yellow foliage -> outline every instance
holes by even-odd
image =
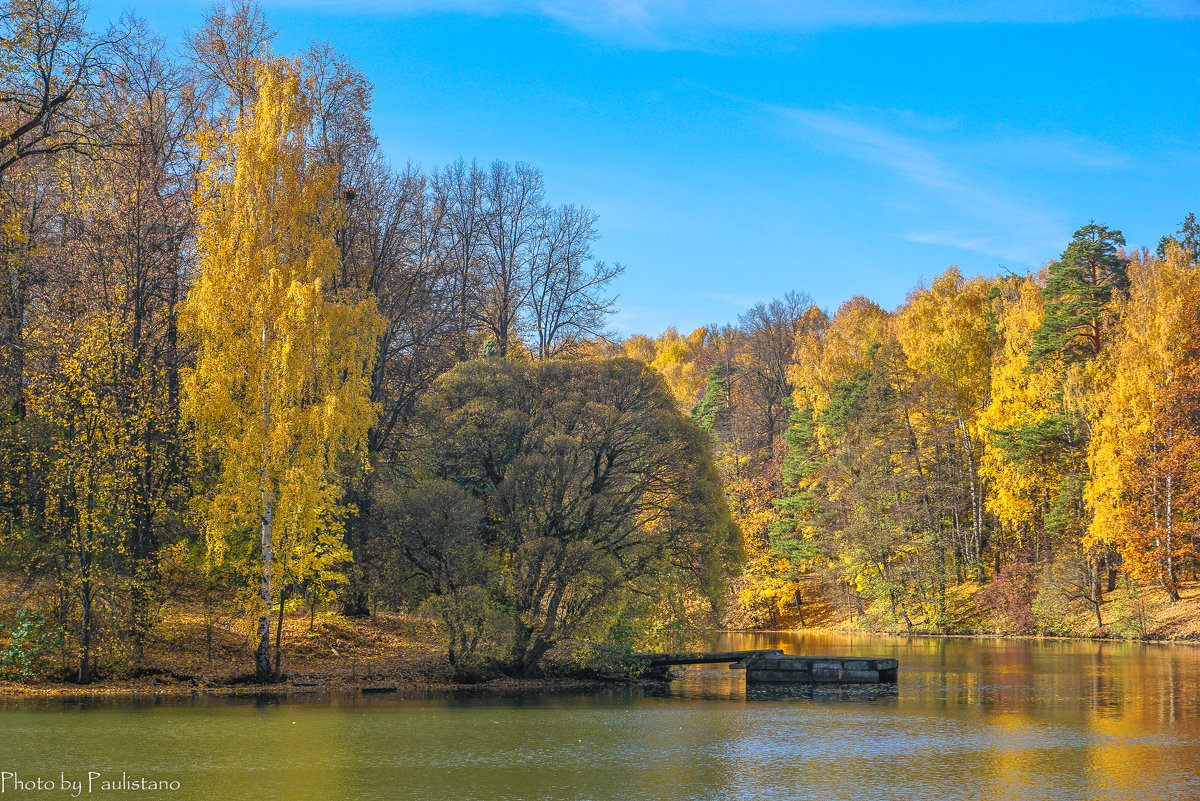
[[[196,425],[200,448],[220,459],[220,482],[208,508],[207,530],[213,554],[219,558],[228,539],[264,527],[263,544],[289,563],[291,571],[316,571],[345,558],[339,532],[340,492],[334,473],[335,461],[358,448],[377,414],[368,394],[376,340],[383,329],[373,298],[334,289],[340,256],[333,236],[339,221],[333,170],[315,160],[308,136],[313,112],[293,65],[281,60],[262,65],[253,112],[241,117],[230,131],[208,131],[198,142],[205,167],[198,193],[200,274],[181,311],[181,329],[198,347],[195,368],[184,372],[184,412]]]
[[[1091,478],[1084,495],[1094,512],[1088,534],[1092,543],[1115,544],[1123,537],[1124,498],[1134,467],[1135,449],[1131,443],[1151,432],[1156,402],[1186,368],[1185,348],[1189,342],[1189,320],[1185,306],[1185,295],[1200,286],[1200,265],[1191,261],[1179,247],[1169,246],[1164,259],[1136,258],[1130,264],[1129,276],[1131,283],[1128,296],[1118,303],[1119,326],[1111,354],[1101,365],[1104,380],[1096,381],[1087,410],[1094,429],[1088,456]]]
[[[939,397],[951,400],[954,412],[962,419],[973,421],[974,415],[985,406],[989,382],[990,358],[988,319],[989,294],[994,284],[993,280],[978,278],[966,281],[956,267],[951,267],[934,281],[930,288],[917,290],[910,294],[908,302],[895,317],[895,333],[903,348],[910,368],[936,385]]]
[[[652,363],[656,356],[654,341],[645,335],[637,334],[626,339],[622,344],[623,351],[626,356],[633,358],[648,364]]]
[[[77,318],[46,320],[26,332],[26,342],[49,358],[30,364],[26,372],[28,413],[56,427],[58,434],[39,455],[40,466],[46,473],[48,492],[55,501],[47,505],[48,523],[58,531],[71,550],[105,547],[120,551],[130,518],[130,499],[136,466],[144,456],[144,439],[138,432],[140,420],[123,413],[117,395],[122,382],[118,367],[131,356],[125,344],[124,333],[100,312]]]
[[[1004,281],[1000,285],[1000,295],[994,302],[997,333],[1002,343],[994,355],[991,371],[992,383],[991,397],[979,420],[986,445],[979,472],[989,481],[990,490],[986,500],[987,509],[998,518],[1004,528],[1020,537],[1036,526],[1040,513],[1040,500],[1046,488],[1057,484],[1060,476],[1045,465],[1021,464],[1010,461],[994,444],[996,431],[1017,425],[1037,422],[1054,412],[1055,375],[1049,370],[1028,373],[1028,353],[1033,343],[1033,334],[1041,324],[1045,312],[1041,287],[1045,277],[1040,275]]]
[[[804,326],[797,340],[793,365],[788,375],[797,391],[807,394],[808,404],[819,414],[829,402],[831,391],[838,382],[849,380],[859,371],[869,366],[872,346],[885,341],[889,334],[891,316],[875,303],[860,295],[842,304],[819,336],[810,335],[811,326]],[[798,409],[806,404],[797,402]]]
[[[751,613],[757,625],[776,625],[781,617],[791,614],[795,604],[796,592],[800,586],[795,579],[795,569],[787,559],[774,552],[770,546],[768,529],[772,522],[779,518],[779,513],[772,503],[771,488],[765,480],[742,477],[731,482],[727,489],[732,497],[731,513],[744,535],[746,562],[741,579],[735,584],[734,591],[739,607]]]
[[[661,373],[667,381],[678,403],[685,413],[691,409],[702,391],[708,374],[698,370],[694,362],[699,349],[696,345],[703,342],[705,329],[700,329],[687,338],[681,337],[675,328],[671,327],[654,341],[654,358],[649,363]]]

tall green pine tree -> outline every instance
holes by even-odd
[[[1050,266],[1048,280],[1043,292],[1045,300],[1045,313],[1042,324],[1034,333],[1034,345],[1029,355],[1030,369],[1036,370],[1047,356],[1060,354],[1065,365],[1094,359],[1102,350],[1111,320],[1108,312],[1115,292],[1122,292],[1130,285],[1127,273],[1128,260],[1119,254],[1118,247],[1126,245],[1122,232],[1091,222],[1078,230],[1059,260]]]

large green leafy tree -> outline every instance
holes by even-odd
[[[740,536],[729,515],[705,434],[681,414],[667,385],[658,373],[635,360],[514,362],[487,357],[460,365],[441,378],[425,403],[431,475],[436,479],[453,481],[478,500],[486,521],[478,532],[489,562],[503,572],[492,598],[510,616],[514,630],[506,667],[512,673],[530,675],[553,643],[580,630],[632,590],[674,583],[717,597],[727,568],[740,552]],[[479,559],[476,549],[456,547],[454,551]]]

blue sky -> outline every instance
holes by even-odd
[[[1200,6],[1193,0],[1050,0],[1034,5],[996,0],[932,3],[856,0],[804,2],[645,0],[277,0],[263,3],[282,54],[321,38],[347,55],[375,84],[374,119],[382,146],[395,162],[435,167],[457,158],[529,162],[543,171],[551,201],[582,203],[600,213],[600,257],[625,264],[616,327],[626,334],[734,320],[747,306],[796,288],[830,309],[860,293],[892,309],[909,289],[956,264],[967,274],[1034,269],[1061,251],[1075,229],[1092,219],[1123,230],[1131,247],[1152,247],[1190,211],[1200,211]],[[92,22],[98,25],[130,7],[173,41],[201,21],[208,2],[93,1]]]

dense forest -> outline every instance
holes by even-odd
[[[751,308],[735,324],[621,339],[609,327],[612,282],[625,268],[596,259],[599,217],[583,205],[550,203],[537,168],[503,161],[396,168],[382,153],[370,125],[371,85],[357,69],[324,44],[285,58],[271,54],[272,33],[260,7],[244,0],[213,8],[177,51],[132,15],[98,33],[75,0],[5,0],[2,15],[0,91],[0,563],[5,676],[47,676],[47,655],[61,655],[62,674],[83,683],[133,667],[183,600],[211,636],[218,622],[242,625],[257,680],[280,676],[286,614],[361,616],[400,611],[434,621],[456,676],[534,675],[555,644],[582,637],[626,646],[647,636],[703,626],[853,623],[873,628],[1070,633],[1078,609],[1132,637],[1148,591],[1174,602],[1195,574],[1200,474],[1200,230],[1192,215],[1155,252],[1127,252],[1121,232],[1090,222],[1038,274],[966,279],[952,267],[892,313],[861,297],[828,314],[800,292]]]
[[[803,624],[806,603],[871,629],[1147,636],[1151,627],[1148,607],[1179,602],[1182,582],[1196,580],[1200,471],[1200,226],[1190,213],[1175,235],[1163,237],[1156,252],[1126,252],[1122,232],[1091,222],[1077,230],[1061,255],[1035,274],[966,278],[951,267],[890,313],[862,296],[845,302],[830,317],[797,292],[748,310],[736,325],[626,339],[624,351],[659,368],[697,424],[712,433],[727,493],[745,537],[750,562],[736,583],[741,625]],[[1077,619],[1083,609],[1095,625]]]

